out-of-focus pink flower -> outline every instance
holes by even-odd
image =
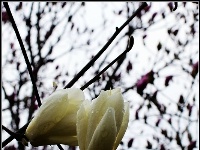
[[[137,91],[141,96],[143,94],[143,90],[145,89],[149,82],[150,83],[152,84],[154,80],[154,76],[153,78],[154,72],[152,71],[149,72],[145,75],[144,76],[143,75],[141,79],[137,81],[136,85],[137,89]]]
[[[200,62],[195,62],[197,63],[193,64],[192,69],[193,67],[191,74],[193,78],[195,78],[198,72],[198,63]]]

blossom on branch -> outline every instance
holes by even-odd
[[[85,98],[83,92],[79,89],[71,88],[56,91],[46,99],[27,128],[25,134],[28,139],[33,146],[51,145],[58,144],[64,144],[72,146],[80,146],[80,150],[114,150],[117,148],[123,137],[127,128],[129,119],[129,104],[124,102],[121,92],[119,88],[111,90],[105,91],[102,90],[100,94],[96,99],[92,101],[84,100]]]
[[[78,144],[76,130],[76,118],[77,112],[81,104],[85,98],[82,90],[74,88],[69,88],[71,89],[61,89],[56,91],[47,98],[46,98],[33,119],[32,120],[27,128],[25,133],[26,137],[30,140],[30,143],[34,146],[50,145],[59,144],[65,144],[74,146]]]
[[[121,92],[119,88],[111,90],[105,91],[102,90],[99,96],[91,102],[87,100],[84,101],[78,111],[77,116],[77,132],[78,144],[81,150],[114,150],[117,148],[123,137],[127,128],[129,119],[129,104],[124,102]]]

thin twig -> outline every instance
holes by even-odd
[[[4,130],[18,141],[22,141],[22,139],[24,139],[28,140],[26,136],[25,135],[13,132],[7,128],[3,125],[2,126],[3,131]]]
[[[60,144],[57,144],[57,145],[60,150],[64,150]]]
[[[173,11],[175,11],[176,10],[178,6],[178,2],[174,2],[174,6]]]
[[[8,2],[3,2],[4,5],[8,14],[10,20],[12,24],[13,28],[15,32],[21,48],[25,61],[27,65],[28,70],[33,86],[34,91],[36,96],[36,100],[37,100],[39,106],[41,106],[41,103],[37,88],[33,75],[30,62],[29,63],[28,57],[26,53],[26,51],[23,44],[22,40],[17,27],[11,12],[9,7]]]
[[[14,139],[18,139],[19,138],[15,135],[17,134],[13,132],[7,128],[3,125],[2,126],[3,131],[4,130],[9,134],[14,137],[16,138]]]
[[[115,59],[109,64],[101,71],[93,78],[82,87],[81,86],[81,90],[84,90],[86,88],[95,81],[99,79],[99,76],[103,73],[111,66],[117,61],[122,58],[125,54],[131,50],[134,43],[134,39],[131,35],[130,39],[130,43],[127,47],[125,51],[122,53]]]
[[[41,46],[41,40],[40,39],[41,35],[40,32],[41,34],[40,28],[41,30],[40,25],[41,16],[40,5],[40,1],[38,4],[37,20],[36,26],[37,32],[37,40],[38,54],[40,58],[41,59],[42,59],[41,52],[42,47]]]
[[[6,146],[9,142],[11,142],[14,138],[15,137],[11,136],[9,137],[4,141],[2,143],[2,148]],[[30,123],[31,120],[28,122],[21,128],[16,132],[14,133],[23,133],[26,129],[27,128],[29,123]]]
[[[113,41],[126,25],[128,25],[129,22],[143,9],[148,5],[146,4],[148,3],[144,2],[142,4],[133,14],[120,28],[116,27],[116,30],[114,34],[113,35],[100,51],[91,59],[92,60],[88,62],[85,67],[83,67],[81,71],[65,86],[64,89],[72,87],[75,82],[91,67],[94,63],[102,54],[108,47]]]

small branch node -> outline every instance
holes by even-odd
[[[132,35],[129,39],[128,46],[128,47],[129,52],[132,48],[134,44],[134,37]]]

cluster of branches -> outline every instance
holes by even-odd
[[[192,91],[198,86],[198,61],[196,60],[198,52],[196,48],[188,54],[185,54],[187,46],[195,45],[194,40],[197,37],[198,7],[194,2],[192,10],[188,7],[189,3],[183,2],[178,7],[183,7],[187,13],[192,16],[188,17],[184,12],[172,11],[177,9],[177,3],[166,3],[166,9],[159,12],[151,12],[154,3],[150,3],[144,10],[141,6],[137,12],[138,3],[127,2],[122,9],[112,11],[117,16],[124,16],[126,23],[121,26],[116,28],[114,34],[106,44],[79,73],[75,74],[72,80],[66,85],[66,76],[70,77],[69,70],[62,70],[60,66],[55,64],[56,60],[59,60],[60,56],[75,51],[74,49],[78,47],[82,48],[85,46],[89,47],[94,41],[91,36],[96,34],[95,29],[87,27],[83,29],[75,23],[74,19],[78,13],[85,9],[85,3],[63,2],[25,3],[10,3],[25,23],[26,31],[25,37],[23,38],[31,67],[30,68],[33,81],[36,85],[31,88],[27,69],[24,65],[24,61],[20,59],[21,55],[20,48],[12,39],[9,41],[11,52],[9,50],[8,56],[3,65],[3,70],[10,65],[14,67],[17,72],[18,79],[11,81],[3,75],[3,83],[2,85],[4,97],[8,104],[7,108],[3,108],[3,112],[10,112],[11,116],[10,127],[12,131],[16,131],[19,135],[13,134],[13,136],[3,142],[4,149],[16,149],[14,145],[5,146],[16,136],[23,135],[28,124],[20,129],[20,121],[25,118],[22,116],[24,110],[28,110],[27,122],[30,121],[34,113],[41,104],[40,97],[43,98],[50,93],[45,91],[45,78],[49,78],[47,74],[43,75],[47,66],[55,66],[55,70],[54,81],[61,82],[64,88],[71,87],[89,68],[93,69],[91,75],[96,77],[89,82],[83,75],[82,79],[86,81],[82,89],[87,91],[92,98],[96,97],[101,89],[109,89],[118,86],[122,88],[124,95],[134,95],[129,99],[132,106],[130,125],[127,133],[139,122],[144,126],[141,131],[145,136],[145,128],[150,128],[154,131],[150,139],[143,137],[143,141],[147,142],[146,148],[151,149],[170,149],[174,147],[170,142],[175,141],[175,147],[193,149],[196,145],[197,139],[190,128],[190,126],[198,127],[198,117],[193,115],[198,112],[197,100],[198,94]],[[176,25],[170,26],[166,29],[170,39],[176,47],[176,50],[161,41],[157,43],[157,50],[154,54],[155,59],[151,68],[145,69],[148,70],[141,75],[136,74],[133,66],[141,53],[135,54],[135,58],[129,57],[126,53],[133,47],[133,38],[129,44],[127,39],[139,32],[144,45],[148,50],[152,51],[152,48],[148,48],[149,32],[151,27],[168,18],[170,14],[173,14],[177,20],[184,20],[184,24],[190,28],[186,37],[183,41],[179,34],[181,23],[176,23]],[[79,37],[84,34],[89,34],[88,39],[80,43],[74,40],[72,45],[59,56],[55,57],[56,46],[65,38],[65,33],[76,32]],[[166,96],[165,90],[173,86],[173,82],[185,80],[183,78],[187,78],[189,86],[186,86],[184,92],[180,95],[178,100],[174,100],[172,95]],[[109,55],[124,39],[127,40],[125,50],[120,56],[107,66],[105,68]],[[139,149],[133,144],[140,137],[132,134],[126,142],[121,142],[121,147],[131,148]],[[5,28],[9,28],[12,36],[13,31],[10,27],[11,19],[7,11],[3,10],[2,14],[2,18]],[[161,72],[166,69],[174,66],[180,70],[181,76],[174,72],[170,72],[170,74],[163,77]],[[112,42],[115,43],[113,47],[107,50],[107,54],[103,59],[99,59],[99,63],[94,63]],[[128,23],[126,30],[119,38],[113,41],[120,32]],[[57,29],[60,24],[64,24],[63,31],[59,34]],[[156,82],[163,78],[163,85],[162,89]],[[135,104],[134,97],[140,97],[141,103]],[[18,149],[25,149],[24,145],[18,142]],[[109,20],[104,17],[104,28]],[[169,111],[170,106],[177,109],[173,112]],[[26,7],[30,7],[29,13],[25,12]],[[115,61],[116,64],[105,72]],[[184,140],[186,134],[188,138],[186,144]],[[21,93],[27,90],[31,92],[26,94]],[[48,17],[50,13],[54,14],[52,18]],[[164,63],[159,60],[164,60],[164,58],[168,58]],[[149,17],[146,22],[144,18],[149,15]],[[193,17],[192,24],[188,21]],[[158,113],[151,114],[152,110]],[[126,77],[131,81],[127,83]],[[163,99],[169,101],[169,103],[164,102]],[[150,121],[153,116],[155,121]],[[134,16],[134,21],[130,23]],[[165,126],[161,125],[164,121]],[[63,17],[59,14],[65,14]],[[183,121],[185,125],[182,126]],[[60,145],[57,146],[62,149]],[[40,77],[47,76],[44,78]]]

